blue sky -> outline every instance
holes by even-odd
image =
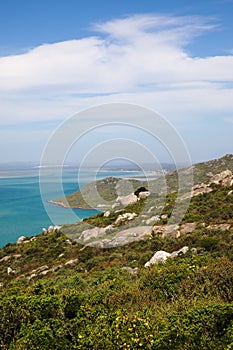
[[[233,105],[233,25],[232,21],[233,9],[233,0],[190,1],[184,0],[159,2],[150,0],[96,1],[12,0],[0,2],[0,101],[2,107],[0,113],[0,133],[1,151],[0,162],[20,160],[25,161],[38,160],[47,141],[56,126],[70,116],[86,108],[104,103],[123,102],[136,103],[155,110],[167,118],[182,136],[194,162],[221,156],[226,153],[232,153]]]

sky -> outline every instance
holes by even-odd
[[[0,162],[23,161],[39,161],[49,139],[59,125],[75,114],[88,108],[110,103],[130,103],[154,110],[166,119],[173,126],[184,142],[193,162],[202,161],[222,156],[227,153],[232,153],[233,109],[233,25],[232,21],[233,9],[233,0],[206,0],[189,2],[185,0],[166,0],[162,1],[146,0],[105,1],[49,0],[34,1],[30,0],[0,0],[0,143],[1,147]],[[166,155],[150,143],[157,157],[166,162]],[[93,148],[93,141],[101,142],[99,135],[90,133],[89,140]],[[73,160],[81,161],[78,151],[80,144],[72,153]],[[82,155],[88,152],[88,136],[82,147]],[[106,141],[106,136],[114,138],[114,134],[106,129],[102,141]],[[124,136],[129,138],[133,130],[129,130]],[[94,114],[93,123],[97,122]]]

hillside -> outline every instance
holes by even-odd
[[[179,201],[178,207],[176,203],[178,194],[175,190],[175,179],[178,175],[174,172],[166,176],[167,182],[170,186],[168,192],[163,193],[161,183],[158,187],[159,179],[151,181],[156,184],[148,187],[151,188],[159,187],[158,193],[152,192],[148,198],[144,199],[124,205],[117,205],[105,212],[100,213],[75,224],[67,225],[63,225],[63,232],[71,238],[82,244],[85,243],[107,247],[113,246],[117,244],[126,244],[133,240],[131,228],[140,227],[142,228],[133,231],[135,239],[139,239],[151,233],[151,227],[155,225],[162,228],[162,225],[178,224],[180,227],[173,229],[175,235],[183,224],[189,222],[204,223],[207,225],[213,222],[221,222],[223,215],[226,222],[231,221],[233,209],[231,197],[227,196],[228,191],[227,187],[221,186],[222,181],[230,180],[228,186],[232,180],[233,158],[231,154],[217,160],[211,161],[193,166],[194,177],[193,186],[193,196],[189,204],[190,194],[183,189],[183,204]],[[187,207],[181,221],[180,222],[179,211],[187,201]],[[188,176],[189,170],[186,169],[182,170],[183,176]],[[225,180],[221,178],[221,176],[226,176]],[[202,196],[196,196],[199,192]],[[148,183],[142,184],[148,186]],[[218,180],[216,177],[220,176]],[[215,183],[219,181],[218,185]]]
[[[154,193],[158,193],[160,194],[164,191],[172,192],[173,191],[177,191],[178,187],[178,180],[177,171],[173,171],[168,173],[163,177],[152,180],[144,182],[132,179],[125,179],[109,177],[89,184],[85,186],[81,189],[65,197],[51,200],[50,202],[64,207],[79,208],[86,208],[107,209],[116,201],[117,196],[126,195],[132,192],[132,189],[136,190],[140,186],[150,187],[150,190]],[[179,170],[179,175],[184,178],[183,182],[187,176],[187,181],[189,181],[190,171],[192,171],[194,184],[206,181],[212,176],[226,169],[233,171],[233,155],[227,153],[224,157],[206,162],[195,164],[191,168],[186,168]]]
[[[217,349],[224,350],[233,349],[233,187],[230,156],[226,156],[226,163],[222,163],[223,158],[212,163],[213,169],[207,165],[196,165],[201,181],[194,186],[189,207],[182,221],[177,225],[167,223],[178,193],[172,192],[166,195],[166,202],[161,211],[157,213],[161,197],[149,196],[119,209],[111,211],[108,215],[101,213],[74,225],[65,225],[60,229],[51,229],[33,237],[20,238],[17,244],[8,244],[0,250],[0,349],[20,350],[117,349],[151,349],[166,350]],[[127,230],[132,220],[131,229],[143,230],[145,226],[150,228],[146,235],[123,241],[119,244],[106,245],[102,250],[103,238],[86,236],[87,229],[103,229],[114,224],[118,233]],[[104,239],[114,239],[112,232],[108,232]],[[138,215],[129,221],[129,213]],[[145,221],[157,216],[149,225]],[[122,219],[115,224],[120,214]],[[206,168],[211,174],[204,174]]]

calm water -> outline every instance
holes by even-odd
[[[4,170],[0,169],[0,222],[1,226],[0,235],[0,247],[10,242],[16,242],[18,237],[22,235],[34,235],[40,233],[43,227],[47,228],[50,225],[66,223],[72,223],[88,216],[95,214],[96,210],[73,209],[72,214],[70,210],[51,204],[46,204],[50,214],[52,213],[53,223],[45,210],[41,197],[39,182],[39,175],[37,170],[31,169],[16,171],[12,169]],[[75,191],[80,187],[88,183],[93,179],[91,171],[82,174],[78,187],[77,174],[74,170],[65,170],[63,177],[63,188],[66,195]],[[47,184],[46,189],[46,199],[55,199],[61,195],[57,190],[57,182],[58,180],[56,172],[51,170],[43,175],[43,181]],[[129,173],[121,172],[109,172],[105,171],[98,173],[97,177],[101,178],[109,176],[125,177],[129,177]],[[130,176],[135,176],[140,175],[140,172],[131,172]],[[74,213],[76,214],[74,219]]]

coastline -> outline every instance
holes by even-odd
[[[68,206],[66,205],[62,202],[61,202],[54,200],[49,200],[46,202],[56,205],[65,209],[73,209],[88,210],[93,210],[93,208],[89,208],[77,206]]]

